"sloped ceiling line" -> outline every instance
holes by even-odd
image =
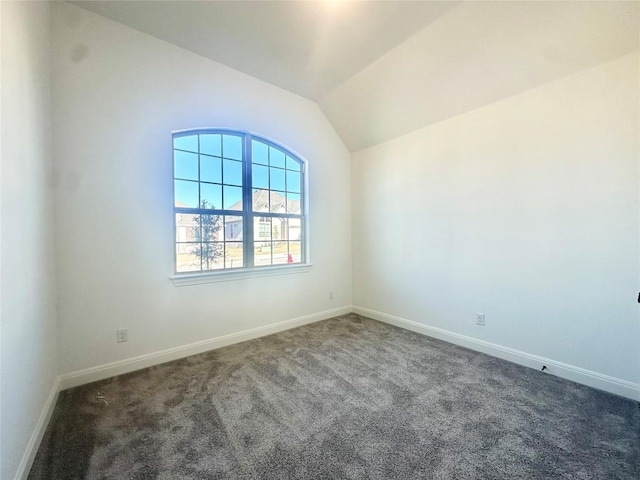
[[[268,1],[227,2],[77,1],[72,3],[317,102],[348,148],[354,152],[522,92],[576,72],[638,50],[640,2],[443,2],[437,1],[353,2],[326,1]]]

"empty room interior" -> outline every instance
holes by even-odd
[[[12,1],[0,1],[1,44],[0,51],[0,479],[208,479],[212,478],[311,479],[640,479],[640,1]]]

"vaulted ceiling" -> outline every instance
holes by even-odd
[[[321,1],[230,1],[226,2],[142,1],[82,1],[73,3],[151,35],[318,102],[350,150],[356,151],[510,96],[640,49],[639,27],[640,7],[639,2],[482,2],[402,1],[380,2],[325,0]]]
[[[102,15],[310,99],[316,100],[459,3],[402,1],[392,2],[286,1],[108,1],[79,1],[74,3]]]

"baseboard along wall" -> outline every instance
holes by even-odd
[[[544,372],[569,380],[640,402],[640,384],[638,384],[546,358],[524,352],[456,333],[410,320],[358,306],[353,306],[353,312],[382,322],[438,339],[528,367],[540,370],[543,366],[547,366]]]
[[[66,389],[141,369],[215,349],[287,330],[293,328],[352,312],[389,324],[474,350],[538,370],[545,366],[547,373],[640,402],[640,385],[635,383],[602,374],[547,358],[481,340],[385,313],[358,306],[345,306],[222,336],[114,362],[60,375],[60,390]]]
[[[640,402],[640,385],[560,362],[459,334],[453,332],[362,307],[349,305],[218,337],[135,357],[72,372],[58,376],[55,381],[25,452],[14,480],[26,480],[38,449],[47,427],[60,391],[85,384],[216,349],[269,335],[319,321],[353,312],[379,321],[477,351],[521,365],[540,370],[544,364],[550,374]]]
[[[269,335],[352,312],[352,307],[348,305],[342,307],[300,317],[221,336],[189,344],[113,362],[68,373],[61,375],[61,390],[66,389],[160,364],[234,344]]]
[[[135,357],[72,372],[58,376],[55,380],[50,393],[26,449],[14,480],[26,480],[51,417],[60,391],[66,389],[149,367],[234,344],[284,331],[304,325],[353,312],[352,307],[348,305],[342,307],[304,316],[214,338]]]
[[[26,480],[30,471],[37,452],[50,420],[60,392],[60,378],[58,375],[53,383],[49,394],[34,430],[31,436],[24,453],[15,476],[15,480]]]

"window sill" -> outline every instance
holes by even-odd
[[[261,267],[222,271],[209,272],[189,274],[177,274],[169,277],[175,287],[238,280],[252,278],[306,273],[311,270],[312,264],[301,264],[293,266],[289,265],[266,267]]]

